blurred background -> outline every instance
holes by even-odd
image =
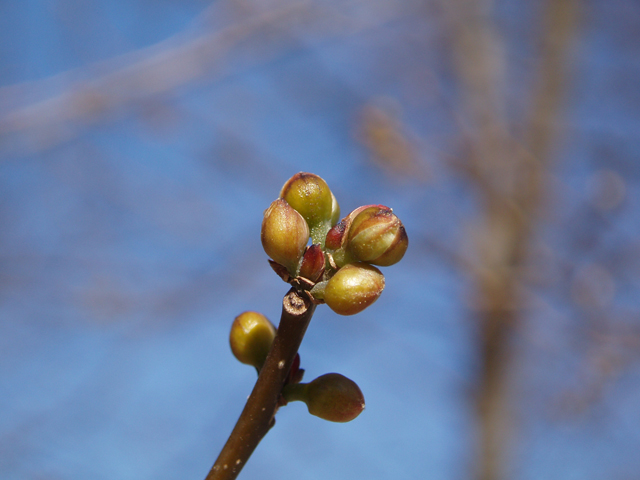
[[[5,479],[201,479],[206,475],[236,421],[255,380],[255,370],[234,360],[227,343],[232,319],[244,310],[259,310],[277,323],[286,286],[270,269],[258,238],[262,213],[292,174],[308,170],[326,179],[345,214],[362,204],[389,204],[405,224],[411,243],[402,263],[384,270],[388,286],[378,302],[357,317],[339,317],[324,306],[318,309],[300,350],[307,380],[335,371],[355,380],[364,392],[368,409],[351,424],[333,424],[309,415],[300,402],[286,407],[239,477],[247,479],[426,478],[432,480],[637,479],[640,468],[640,208],[640,4],[635,0],[542,0],[536,1],[432,0],[303,1],[295,0],[32,0],[0,2],[0,478]]]

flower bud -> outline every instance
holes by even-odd
[[[302,381],[305,370],[300,368],[300,364],[301,362],[299,353],[297,352],[288,375],[286,381],[285,379],[285,384],[296,384]]]
[[[306,247],[309,237],[309,230],[305,219],[283,199],[276,199],[265,212],[261,230],[261,239],[264,250],[274,261],[286,267],[292,276],[296,276],[297,267]]]
[[[332,200],[332,205],[330,223],[331,225],[335,225],[338,222],[340,214],[340,210],[339,205],[335,197],[332,192],[331,194]]]
[[[276,330],[273,324],[263,315],[257,312],[248,311],[237,316],[232,324],[230,335],[230,346],[235,357],[242,363],[255,366],[259,371],[262,366],[268,354],[276,334]]]
[[[408,245],[408,238],[404,227],[402,223],[389,207],[379,205],[372,205],[360,208],[358,212],[353,218],[348,228],[346,243],[346,249],[353,258],[379,266],[390,266],[400,261],[406,252]]]
[[[307,405],[309,413],[329,421],[338,422],[347,422],[356,418],[365,409],[365,403],[363,395],[356,383],[341,374],[330,373],[321,376],[307,384],[301,384],[287,385],[283,391],[283,395],[287,401],[304,401]]]
[[[300,269],[300,276],[304,277],[314,282],[318,280],[324,271],[325,263],[325,258],[323,250],[319,244],[312,244],[306,251],[303,257]]]
[[[342,246],[343,242],[346,238],[345,234],[347,229],[347,223],[346,219],[345,219],[333,226],[328,232],[326,236],[325,243],[325,247],[330,250],[338,250]]]
[[[333,311],[342,315],[352,315],[360,312],[375,302],[383,291],[385,284],[384,276],[377,268],[362,262],[348,264],[339,269],[328,281],[324,287],[324,291],[318,294]],[[315,294],[314,289],[311,294]]]
[[[311,235],[314,243],[324,242],[324,237],[331,226],[339,218],[339,207],[335,198],[325,181],[315,174],[300,172],[289,179],[283,187],[280,193],[280,197],[288,202],[290,206],[300,213],[307,222],[311,231]]]
[[[348,236],[348,232],[355,218],[363,211],[371,207],[371,205],[364,205],[366,206],[361,206],[355,209],[338,223],[328,232],[326,241],[327,243],[327,248],[335,250],[344,247]]]

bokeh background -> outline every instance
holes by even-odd
[[[277,322],[286,287],[270,269],[258,238],[262,213],[291,174],[308,170],[324,177],[346,213],[364,203],[391,205],[408,230],[410,246],[403,262],[385,270],[387,288],[376,304],[356,317],[339,317],[325,307],[318,308],[300,351],[307,379],[337,371],[357,381],[366,396],[367,410],[351,424],[330,424],[308,414],[303,404],[294,403],[279,411],[276,423],[240,475],[247,479],[330,479],[631,480],[640,472],[640,224],[640,4],[635,0],[403,0],[302,1],[292,0],[28,0],[0,2],[0,479],[203,479],[232,428],[256,379],[254,370],[235,361],[227,345],[230,322],[243,310],[258,310]]]

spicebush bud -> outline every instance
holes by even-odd
[[[335,225],[338,222],[340,214],[340,210],[339,205],[335,197],[332,192],[331,194],[332,200],[332,206],[330,222],[331,225]]]
[[[320,244],[312,244],[306,251],[303,257],[300,269],[300,276],[304,277],[314,282],[318,280],[324,271],[325,263],[325,256]]]
[[[296,353],[290,370],[286,380],[285,379],[285,384],[296,384],[302,380],[305,370],[300,368],[301,359],[299,353]]]
[[[337,250],[343,245],[343,241],[346,237],[345,235],[347,228],[347,223],[346,219],[345,219],[333,226],[328,232],[325,239],[325,245],[327,249],[332,250]]]
[[[290,206],[300,213],[307,222],[311,231],[313,243],[322,243],[327,231],[337,220],[339,216],[339,206],[327,184],[321,177],[310,173],[300,172],[289,179],[284,185],[280,193],[280,197],[288,202]]]
[[[356,418],[365,408],[364,396],[356,383],[341,374],[331,373],[320,376],[308,384],[287,385],[283,391],[283,395],[287,401],[304,401],[310,413],[325,420],[336,422],[347,422]]]
[[[348,237],[348,232],[354,220],[362,211],[372,207],[372,205],[365,205],[355,209],[339,222],[333,226],[327,234],[326,241],[326,245],[328,249],[336,250],[345,247],[346,241]]]
[[[321,295],[327,305],[335,312],[342,315],[352,315],[360,312],[375,302],[383,291],[385,284],[384,276],[377,268],[362,262],[348,264],[339,269],[328,281]]]
[[[309,237],[309,228],[304,218],[283,199],[276,199],[264,213],[261,231],[261,239],[264,250],[274,261],[286,267],[292,276],[296,276],[297,267],[306,247]]]
[[[406,252],[408,245],[408,237],[402,223],[389,207],[378,205],[371,205],[359,208],[357,214],[353,217],[348,228],[346,243],[346,248],[351,256],[358,260],[380,266],[390,266],[400,261]]]
[[[252,365],[260,370],[268,354],[276,334],[276,330],[273,324],[263,315],[257,312],[252,311],[248,311],[241,314],[235,318],[232,324],[230,335],[230,343],[231,349],[235,357],[242,363]]]

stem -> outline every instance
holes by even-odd
[[[287,402],[298,401],[302,401],[306,403],[307,397],[307,388],[308,384],[304,383],[292,383],[286,385],[283,389],[282,394]]]
[[[294,359],[315,309],[315,305],[305,296],[301,296],[295,289],[291,289],[284,297],[281,319],[274,342],[252,392],[230,436],[205,480],[232,480],[236,478],[259,443],[276,421],[274,417],[278,407],[278,400]]]

